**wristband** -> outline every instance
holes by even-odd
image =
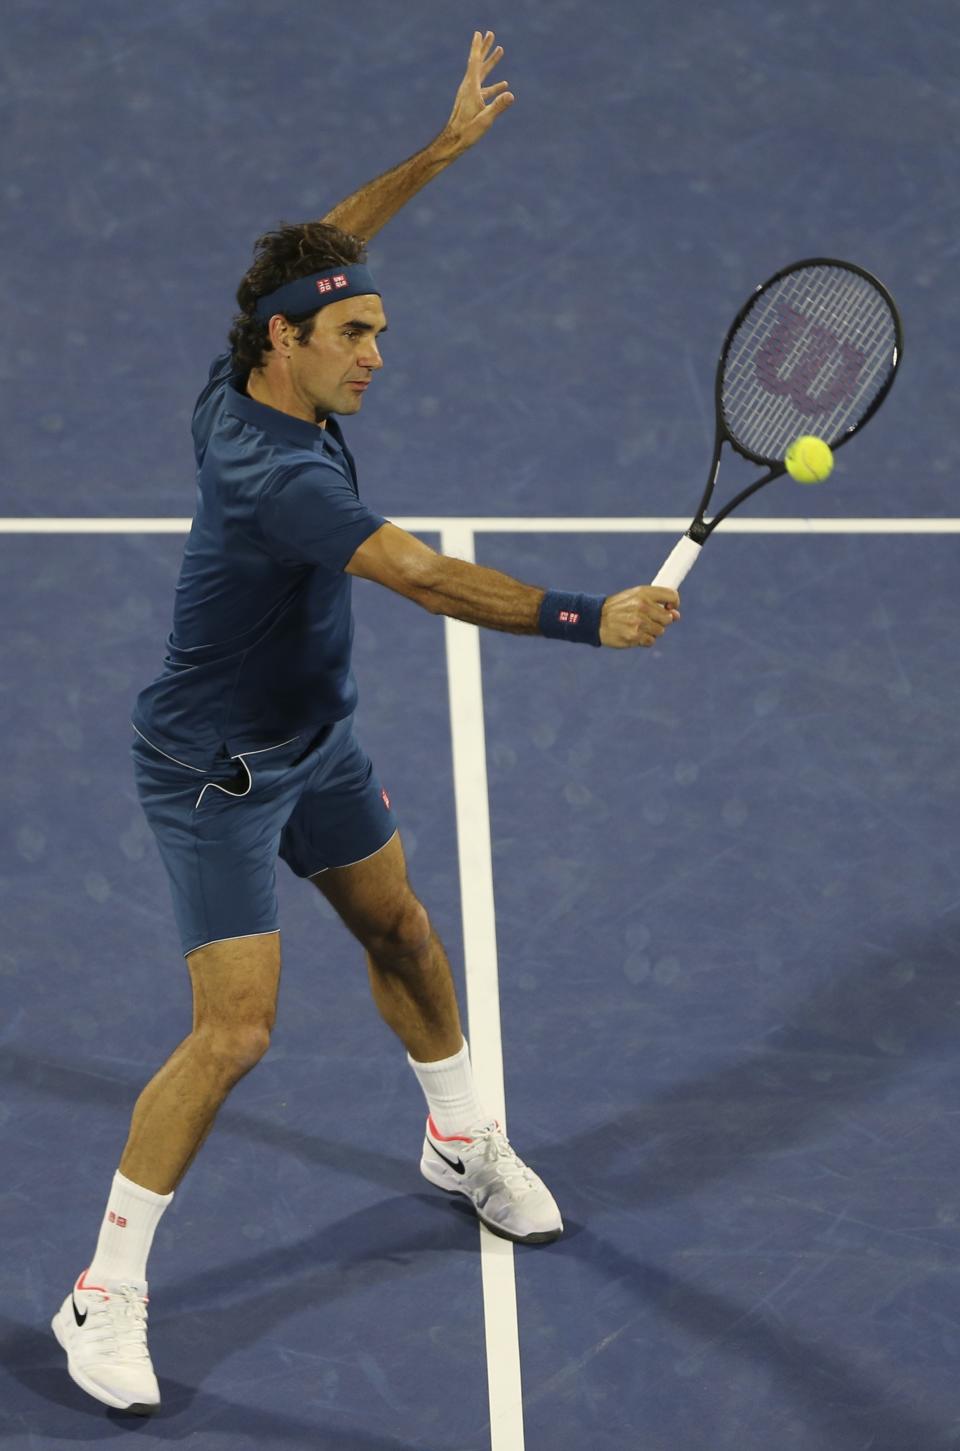
[[[605,597],[578,593],[570,593],[550,590],[546,592],[539,611],[539,631],[544,636],[600,647],[600,620]]]

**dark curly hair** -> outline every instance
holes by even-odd
[[[254,260],[238,287],[236,299],[241,312],[234,318],[229,337],[234,372],[244,376],[263,365],[265,354],[272,350],[267,321],[254,316],[257,300],[291,281],[335,266],[359,263],[366,260],[365,245],[361,239],[325,222],[307,222],[298,224],[283,223],[258,238],[254,247]],[[317,309],[305,314],[288,315],[288,321],[297,326],[296,339],[299,344],[305,344],[312,334]]]

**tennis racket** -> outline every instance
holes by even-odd
[[[814,434],[836,451],[874,415],[892,386],[903,348],[901,321],[892,296],[875,277],[855,264],[833,259],[817,258],[796,262],[757,287],[731,324],[718,363],[715,387],[716,432],[712,466],[700,506],[690,526],[651,583],[676,589],[699,557],[702,546],[718,524],[751,495],[786,472],[785,456],[791,443],[801,435]],[[705,518],[719,471],[724,442],[746,458],[768,470],[709,518]]]

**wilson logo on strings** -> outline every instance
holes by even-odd
[[[845,401],[853,399],[865,361],[864,353],[821,324],[789,306],[780,308],[779,319],[757,355],[755,364],[757,379],[768,393],[789,398],[799,413],[810,416],[829,411]]]

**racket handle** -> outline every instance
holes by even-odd
[[[685,533],[677,543],[652,581],[653,586],[677,589],[696,561],[703,546]]]

